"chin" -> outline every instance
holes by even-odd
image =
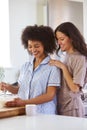
[[[64,49],[61,49],[63,52],[67,50]]]

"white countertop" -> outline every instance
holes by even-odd
[[[0,130],[6,130],[4,129],[9,130],[87,130],[87,118],[71,117],[64,116],[52,115],[42,115],[32,116],[28,116],[24,115],[26,116],[20,116],[12,117],[8,118],[0,119]]]

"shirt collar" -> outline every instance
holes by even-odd
[[[40,64],[47,64],[51,58],[50,58],[49,54]],[[32,65],[33,65],[34,57],[33,56],[29,59],[29,63]]]

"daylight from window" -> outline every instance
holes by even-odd
[[[3,0],[2,2],[1,0],[0,7],[0,67],[10,67],[11,66],[10,61],[10,51],[9,36],[9,5],[8,0]]]

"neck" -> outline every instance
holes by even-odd
[[[47,55],[43,55],[43,56],[39,58],[35,58],[35,62],[41,63],[43,60],[43,58],[44,60]]]
[[[71,48],[66,52],[70,54],[76,51],[74,50],[76,49]]]
[[[39,58],[35,58],[34,63],[34,70],[43,60],[44,58],[45,60],[46,55],[42,56],[44,57]]]

